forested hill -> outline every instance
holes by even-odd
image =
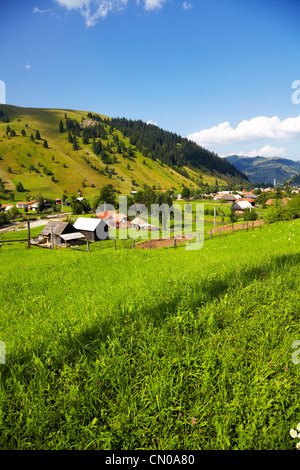
[[[131,145],[135,145],[138,150],[148,152],[149,156],[154,155],[163,163],[175,169],[179,169],[183,166],[191,166],[203,170],[215,171],[225,175],[229,175],[247,180],[247,176],[226,160],[179,135],[162,129],[155,125],[146,123],[140,120],[129,120],[125,118],[112,118],[109,123],[115,128],[121,131],[125,136],[129,137]]]
[[[300,172],[300,162],[285,158],[273,157],[263,157],[259,156],[253,157],[248,157],[236,155],[231,155],[226,157],[226,160],[234,165],[248,176],[249,181],[254,184],[267,183],[265,184],[273,183],[274,179],[279,183],[283,183],[289,180]]]
[[[37,194],[52,198],[60,196],[64,192],[71,194],[80,191],[87,198],[98,194],[100,188],[109,184],[119,194],[128,194],[132,191],[142,189],[145,185],[158,189],[173,189],[180,192],[183,186],[206,192],[213,192],[223,188],[230,188],[249,183],[246,176],[227,161],[180,136],[143,122],[110,117],[85,111],[67,109],[24,108],[11,105],[0,105],[0,184],[0,202],[13,197],[22,201],[27,194],[31,194],[33,200]]]

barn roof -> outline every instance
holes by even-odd
[[[52,225],[54,235],[61,235],[68,225],[69,225],[72,227],[68,222],[58,222],[50,221],[52,222],[48,222],[48,223],[41,232],[40,235],[42,235],[46,236],[51,234],[51,227]]]
[[[100,219],[89,218],[79,217],[74,224],[74,228],[77,230],[90,231],[92,232],[95,231],[100,223],[106,223],[102,220]]]
[[[77,239],[81,239],[86,237],[80,232],[75,232],[73,233],[65,234],[61,235],[61,238],[66,241]]]
[[[251,202],[245,201],[241,201],[237,200],[233,205],[232,207],[234,207],[232,208],[238,207],[242,209],[250,208],[252,207],[250,203]]]

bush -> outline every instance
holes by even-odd
[[[285,208],[281,200],[275,200],[274,203],[274,205],[268,209],[267,214],[267,220],[272,223],[273,223],[279,220],[282,220],[285,215]]]
[[[257,220],[258,216],[256,211],[253,209],[246,208],[244,211],[243,217],[245,221],[253,221]]]

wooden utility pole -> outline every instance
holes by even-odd
[[[216,229],[216,207],[214,204],[214,229]]]
[[[52,251],[54,247],[53,232],[53,226],[51,223],[51,247]]]
[[[28,248],[32,247],[31,246],[30,241],[30,221],[27,221],[27,238]]]

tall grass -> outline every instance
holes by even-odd
[[[300,368],[291,361],[293,341],[300,339],[299,322],[299,269],[300,253],[299,220],[253,232],[242,232],[230,237],[206,241],[202,250],[190,252],[179,246],[177,250],[93,250],[89,252],[61,250],[26,249],[23,244],[6,245],[1,248],[0,338],[6,344],[6,364],[0,365],[0,448],[7,449],[291,449],[295,446],[288,431],[300,421],[298,390]]]

